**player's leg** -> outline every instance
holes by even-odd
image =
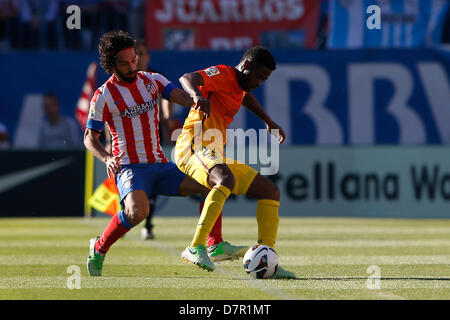
[[[210,233],[208,234],[207,239],[207,243],[208,247],[216,246],[222,242],[223,242],[222,227],[222,212],[221,212],[218,217]],[[204,204],[205,198],[204,198],[200,201],[199,206],[199,215],[200,217],[204,206]]]
[[[186,157],[177,156],[177,165],[183,172],[211,190],[205,200],[201,212],[198,226],[191,244],[191,247],[205,246],[207,237],[213,232],[216,241],[220,238],[221,242],[215,243],[208,249],[211,259],[217,261],[236,258],[243,255],[240,252],[247,247],[234,246],[221,240],[221,227],[221,212],[225,201],[230,194],[234,184],[234,177],[226,165],[222,162],[220,157],[216,156],[207,148],[203,148]],[[176,155],[178,155],[185,152],[177,152]]]
[[[232,171],[224,164],[217,164],[208,171],[208,184],[213,187],[205,201],[202,210],[198,227],[190,247],[195,246],[204,242],[206,232],[209,232],[206,239],[208,242],[208,254],[213,262],[237,259],[243,256],[248,248],[247,246],[239,246],[233,245],[227,241],[223,241],[221,233],[222,223],[222,211],[224,203],[234,188],[235,180]],[[210,226],[214,218],[215,220],[214,225]]]
[[[109,223],[100,237],[93,238],[90,242],[90,251],[87,263],[89,274],[92,276],[100,276],[102,271],[104,257],[109,250],[111,246],[133,227],[145,219],[148,213],[148,198],[146,193],[142,190],[136,190],[127,194],[126,198],[124,200],[124,210],[113,216]]]
[[[211,190],[200,184],[196,181],[188,176],[187,175],[180,185],[179,192],[182,195],[187,195],[196,194],[200,193],[206,200],[200,204],[201,210],[199,225],[199,227],[194,238],[196,242],[191,243],[191,247],[195,247],[199,245],[205,245],[210,232],[215,227],[217,233],[217,227],[221,228],[221,220],[216,227],[217,218],[221,215],[222,208],[217,208],[217,194],[211,198],[211,193],[215,190],[214,188]],[[208,210],[213,211],[207,215],[206,213]],[[218,213],[216,209],[220,209]],[[207,204],[205,207],[205,203]],[[205,214],[201,214],[204,212]]]
[[[184,152],[176,152],[177,165],[179,169],[203,186],[211,189],[206,197],[200,218],[199,224],[193,239],[191,243],[191,247],[196,247],[200,245],[205,245],[207,237],[220,214],[224,203],[230,194],[234,186],[234,178],[227,165],[222,162],[221,156],[216,156],[212,151],[207,148],[203,148],[193,152],[187,156],[179,156],[179,154],[184,154]],[[177,149],[181,148],[177,142]]]
[[[197,229],[193,239],[191,243],[191,247],[195,247],[206,244],[208,234],[210,233],[217,219],[222,211],[224,203],[231,193],[234,186],[234,177],[226,164],[217,164],[206,173],[208,176],[208,183],[212,188],[206,196],[204,204]]]
[[[274,247],[277,235],[279,220],[279,216],[278,212],[280,204],[280,193],[278,187],[270,180],[258,174],[254,179],[247,191],[247,195],[254,197],[258,199],[257,206],[256,215],[258,226],[258,243]],[[288,279],[296,277],[294,273],[286,270],[279,266],[276,272],[273,276],[273,278],[286,278]]]
[[[157,180],[155,184],[154,193],[172,196],[186,196],[199,193],[203,196],[207,196],[209,191],[207,187],[201,185],[196,181],[180,171],[174,163],[161,164],[159,171]],[[207,254],[206,248],[203,244],[194,248],[186,248],[182,254],[182,258],[186,261],[195,264],[204,269],[210,271],[214,270],[214,265]]]
[[[187,176],[180,186],[180,194],[187,195],[200,192],[205,197],[205,202],[197,226],[194,236],[190,245],[181,255],[184,259],[199,265],[209,271],[214,270],[214,266],[210,259],[205,257],[201,258],[205,260],[203,265],[193,262],[193,258],[199,254],[204,255],[206,248],[207,238],[214,226],[222,210],[225,201],[230,194],[234,184],[234,179],[231,173],[225,164],[212,165],[212,168],[209,170],[204,166],[207,161],[212,159],[199,159],[195,164],[196,180]],[[211,190],[200,184],[195,180],[204,181],[202,182],[212,188]]]
[[[211,261],[216,262],[220,261],[237,259],[243,256],[248,248],[247,246],[239,246],[233,245],[227,241],[223,241],[222,234],[222,211],[223,203],[218,208],[218,201],[222,200],[215,195],[210,199],[215,203],[206,209],[204,203],[208,200],[207,196],[204,201],[200,203],[200,216],[197,229],[191,243],[190,248],[202,248],[208,246],[207,251]],[[199,184],[193,179],[186,179],[179,188],[185,190],[179,192],[182,194],[188,192],[188,194],[199,193],[210,195],[214,188],[211,190]]]
[[[210,232],[217,221],[217,218],[221,213],[224,201],[228,196],[223,194],[223,189],[215,186],[211,191],[188,176],[187,175],[180,188],[180,194],[186,195],[186,190],[188,190],[189,194],[196,191],[198,192],[197,188],[203,189],[204,187],[208,192],[205,201],[192,242],[182,253],[182,258],[186,261],[197,265],[200,267],[209,271],[213,271],[215,267],[211,259],[207,253],[206,245],[207,237]],[[205,196],[204,192],[201,193]]]
[[[124,209],[110,219],[109,223],[100,237],[95,237],[90,240],[90,248],[87,263],[89,274],[93,276],[100,276],[101,274],[104,258],[110,247],[133,227],[145,219],[149,212],[148,194],[151,194],[151,190],[154,182],[152,173],[149,167],[141,168],[132,165],[128,165],[123,167],[121,171],[116,178],[116,182]]]
[[[254,179],[247,192],[247,195],[258,199],[257,206],[256,215],[258,226],[258,243],[273,247],[274,247],[277,235],[279,221],[278,210],[280,204],[279,200],[280,194],[278,187],[271,181],[267,178],[259,174]]]
[[[243,257],[249,246],[242,246],[234,245],[227,241],[224,241],[222,234],[222,211],[218,217],[212,229],[207,237],[208,254],[210,258],[213,262],[218,262],[228,260],[234,260]],[[204,199],[199,205],[199,213],[201,216],[204,203]]]
[[[165,179],[162,181],[158,181],[155,186],[155,190],[162,193],[166,195],[174,195],[187,196],[195,194],[200,194],[203,199],[200,203],[199,207],[200,211],[200,216],[204,205],[204,200],[209,195],[210,189],[202,185],[192,178],[183,173],[176,167],[171,164],[172,168],[166,171],[164,175]],[[211,244],[216,244],[222,241],[221,226],[221,219],[218,223],[214,225],[214,235],[211,234],[207,236],[212,239],[213,243]],[[175,182],[174,184],[173,180],[178,180],[179,183]],[[172,176],[171,180],[167,178]],[[221,212],[219,217],[221,218]]]
[[[199,203],[199,215],[201,218],[206,198],[210,191],[211,190],[199,184],[195,180],[191,179],[187,179],[183,182],[187,185],[185,186],[180,186],[181,192],[188,193],[187,195],[199,193],[199,191],[202,195],[203,200]],[[217,245],[223,241],[222,236],[222,211],[220,211],[219,215],[216,220],[211,230],[207,236],[207,242],[206,242],[208,246]],[[186,186],[191,185],[190,188]]]

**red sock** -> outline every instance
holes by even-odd
[[[216,221],[211,231],[208,235],[207,240],[207,245],[210,246],[218,244],[223,241],[222,234],[222,212],[221,212]],[[200,216],[204,205],[204,201],[201,201],[199,205],[199,208]]]
[[[95,245],[95,249],[102,254],[106,254],[111,246],[113,244],[119,239],[126,233],[130,230],[129,225],[125,227],[119,216],[120,215],[124,218],[123,210],[117,214],[113,216],[110,222],[99,239]]]

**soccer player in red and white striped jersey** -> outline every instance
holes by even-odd
[[[129,84],[113,76],[96,91],[91,103],[91,107],[88,121],[93,129],[105,122],[109,124],[112,135],[112,155],[117,155],[124,151],[121,164],[144,163],[163,163],[168,162],[162,151],[159,134],[158,100],[162,97],[169,99],[171,91],[177,88],[162,75],[135,71],[135,80]],[[132,51],[134,49],[126,49]]]
[[[115,176],[116,182],[124,209],[113,217],[101,236],[91,239],[89,256],[87,262],[88,270],[91,276],[100,276],[105,255],[113,244],[128,231],[145,219],[149,211],[148,196],[153,193],[176,196],[185,196],[197,193],[207,196],[209,190],[181,172],[177,167],[164,156],[160,143],[158,121],[158,101],[163,97],[173,102],[189,108],[193,105],[193,101],[188,94],[174,85],[159,73],[137,72],[136,66],[138,58],[135,51],[135,41],[124,31],[112,31],[107,33],[100,39],[99,48],[101,65],[107,73],[112,75],[96,92],[91,102],[84,140],[86,148],[96,157],[104,162],[109,176]],[[112,153],[108,152],[98,140],[106,122],[109,126],[112,138]]]

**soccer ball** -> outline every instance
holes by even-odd
[[[264,245],[255,245],[249,249],[244,256],[243,261],[244,270],[253,278],[260,279],[264,279],[272,277],[277,270],[279,263],[279,259],[277,254],[274,249],[268,246]]]

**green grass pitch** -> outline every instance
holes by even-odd
[[[154,221],[156,240],[140,241],[141,225],[136,227],[114,245],[106,257],[102,277],[94,278],[88,276],[85,265],[88,252],[88,242],[91,237],[101,234],[110,219],[98,218],[24,218],[20,219],[0,218],[0,299],[109,299],[211,300],[350,299],[450,299],[450,220],[404,220],[382,219],[318,218],[293,218],[281,217],[276,248],[282,266],[296,273],[298,280],[250,280],[244,272],[241,261],[216,263],[216,271],[209,273],[193,265],[184,263],[180,257],[182,251],[190,242],[197,222],[196,218],[155,217]],[[223,222],[224,239],[233,243],[251,245],[255,243],[257,231],[255,218],[225,218]],[[76,270],[80,270],[80,277],[76,278]]]

